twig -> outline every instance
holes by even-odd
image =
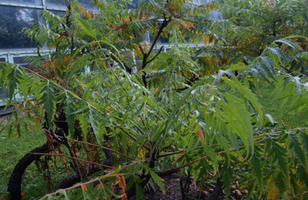
[[[158,52],[152,59],[147,62],[146,61],[146,65],[154,60],[160,53],[164,47],[165,46],[161,46],[160,50]]]
[[[139,45],[141,44],[138,45],[144,57],[145,54],[141,46]]]
[[[147,52],[146,57],[143,58],[143,67],[142,65],[143,69],[142,67],[143,70],[146,66],[147,65],[146,60],[152,51],[157,42],[157,41],[159,38],[161,34],[162,33],[164,28],[167,27],[168,24],[171,20],[171,18],[167,19],[165,18],[162,24],[159,28],[159,30],[151,46],[149,51]]]
[[[90,161],[89,161],[82,159],[70,156],[64,154],[48,153],[31,153],[30,151],[30,154],[39,155],[46,155],[57,156],[61,156],[69,158],[80,161],[91,164],[101,166],[106,168],[110,168],[110,169],[114,168],[114,167],[106,165],[105,165],[98,163]]]
[[[123,128],[119,127],[119,129],[120,129],[134,140],[136,141],[137,139],[135,137],[125,130]]]
[[[289,197],[285,199],[292,199],[299,198],[304,195],[308,193],[308,191],[304,191],[306,192],[303,192],[295,196]]]
[[[117,127],[120,129],[130,137],[134,140],[137,141],[137,139],[132,135],[121,127]],[[144,145],[142,146],[145,148],[149,151],[150,151],[150,148],[148,146]]]
[[[111,176],[115,176],[120,175],[122,174],[117,174],[113,175],[111,174],[113,170],[112,170],[107,174],[105,175],[91,180],[86,182],[74,185],[74,186],[59,190],[55,192],[47,194],[47,195],[43,197],[43,199],[48,198],[46,197],[50,196],[60,193],[62,191],[66,191],[77,188],[82,187],[84,185],[85,185],[96,182],[97,181],[99,181],[105,178],[107,178]],[[121,171],[131,166],[138,164],[140,162],[135,162],[128,165],[124,166],[119,170]],[[112,168],[113,168],[115,167],[110,167]],[[107,166],[109,167],[111,166]]]
[[[26,70],[30,72],[43,79],[47,81],[49,81],[49,79],[42,76],[36,72],[28,68],[23,68]],[[63,89],[64,89],[64,88],[63,87]]]
[[[74,167],[73,167],[75,170],[80,179],[81,182],[83,178],[83,176],[82,178],[81,172],[76,159],[77,158],[77,157],[74,152],[73,149],[68,142],[66,135],[62,128],[58,131],[61,131],[63,136],[63,141],[64,141],[63,143],[67,148],[68,149],[71,156],[71,157],[75,158],[74,160],[73,158]]]
[[[158,155],[157,157],[164,157],[174,155],[179,154],[185,151],[177,151],[175,152],[174,152],[163,154]],[[281,133],[281,131],[275,131],[277,132],[268,133],[252,137],[254,138],[254,139],[267,136],[269,135],[273,135]],[[220,144],[215,144],[211,145],[211,147],[215,147],[219,145]],[[243,141],[240,139],[238,140],[236,141],[238,142]],[[201,149],[204,147],[199,147],[201,148],[197,148],[196,150]],[[228,144],[232,143],[229,140]],[[295,129],[290,129],[293,130]]]
[[[160,27],[159,28],[158,32],[148,52],[143,54],[143,59],[141,68],[144,70],[148,63],[154,60],[158,55],[162,49],[162,46],[159,52],[154,57],[154,58],[147,62],[147,59],[153,50],[154,46],[156,45],[157,41],[158,40],[160,36],[163,31],[163,30],[168,24],[171,20],[170,16],[169,19],[164,18],[164,20]],[[146,74],[147,73],[143,71],[142,74],[142,80],[145,86],[146,87],[147,87]]]
[[[138,45],[143,55],[144,57],[145,55],[145,53],[139,43]],[[133,34],[135,38],[136,40],[137,38],[137,36],[134,29],[133,30]],[[130,21],[133,21],[131,17],[130,16]]]
[[[210,86],[207,91],[204,95],[206,98],[207,95],[210,91],[214,85],[216,83],[217,79],[215,79]]]
[[[131,160],[135,160],[135,159],[124,154],[114,150],[113,149],[102,146],[95,144],[87,142],[77,140],[69,139],[68,137],[68,140],[80,143],[89,145],[102,148],[103,149],[105,149],[114,153],[118,154]]]
[[[65,142],[57,136],[54,132],[52,128],[51,127],[49,132],[45,127],[44,130],[52,135],[53,139],[62,144],[65,144]]]
[[[185,164],[178,167],[163,171],[157,172],[157,174],[165,173],[170,172],[172,172],[188,166],[199,161],[210,157],[208,156],[204,156],[195,160]],[[255,144],[259,143],[267,139],[269,139],[267,138],[269,137],[265,138],[254,143]],[[215,155],[218,155],[226,153],[226,151],[222,151],[220,152],[219,152]],[[236,151],[236,149],[234,148],[228,150],[229,152]],[[246,147],[245,146],[241,146],[237,149],[242,149]]]

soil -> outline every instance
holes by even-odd
[[[185,198],[182,198],[182,193],[180,179],[178,178],[164,178],[165,190],[165,194],[163,194],[163,193],[159,187],[155,184],[155,191],[153,190],[144,192],[143,195],[147,197],[148,199],[149,200],[193,200],[191,199],[200,200],[209,200],[209,198],[211,194],[215,187],[214,185],[207,184],[206,186],[201,189],[199,187],[196,183],[192,183],[187,185],[189,189],[188,190],[188,196],[187,194]],[[226,199],[224,194],[221,194],[220,197],[216,198],[218,200],[224,200]],[[235,200],[235,198],[229,196],[229,200]],[[137,200],[135,199],[137,198],[133,197],[129,199],[132,200]],[[185,184],[185,180],[183,180],[182,182],[184,186]]]

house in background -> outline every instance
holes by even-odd
[[[27,65],[27,59],[24,58],[28,57],[37,56],[37,50],[35,42],[25,37],[21,29],[25,27],[29,27],[36,21],[40,21],[40,14],[43,10],[47,10],[55,14],[65,14],[67,1],[59,0],[0,0],[0,62],[6,62],[18,64],[23,65]],[[8,93],[6,88],[0,88],[0,117],[12,113],[10,108],[5,109],[5,103],[1,100],[8,98]],[[79,0],[86,8],[96,10],[90,0]],[[46,46],[40,49],[41,54],[42,53],[48,54],[50,51]],[[14,100],[20,101],[24,100],[20,95],[16,95]]]

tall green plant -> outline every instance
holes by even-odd
[[[274,126],[274,119],[265,113],[256,96],[255,89],[266,81],[277,86],[272,95],[282,102],[287,102],[289,98],[295,97],[289,111],[306,112],[306,81],[298,76],[291,76],[283,67],[290,55],[286,53],[284,45],[299,59],[306,55],[291,39],[296,37],[274,38],[268,45],[256,48],[263,48],[261,55],[250,54],[250,62],[244,63],[246,55],[231,52],[238,47],[226,45],[230,34],[236,34],[239,29],[247,30],[245,26],[231,21],[217,21],[206,17],[211,10],[219,9],[221,4],[208,4],[197,7],[186,7],[187,1],[156,1],[151,0],[142,2],[139,9],[127,9],[126,2],[95,2],[100,12],[95,15],[76,2],[69,5],[66,16],[57,16],[44,10],[42,18],[50,25],[37,24],[31,29],[26,29],[26,34],[36,40],[37,44],[45,44],[54,49],[49,61],[40,60],[29,67],[24,68],[10,64],[1,64],[1,78],[9,89],[11,102],[15,92],[20,88],[25,95],[25,102],[30,97],[45,113],[45,121],[43,125],[48,142],[46,144],[52,152],[47,154],[60,156],[65,166],[67,157],[72,160],[71,167],[75,174],[54,189],[61,189],[44,197],[49,199],[66,197],[75,198],[96,198],[109,199],[112,195],[118,198],[126,199],[136,195],[137,199],[143,198],[142,189],[148,185],[151,179],[164,191],[164,184],[160,178],[167,174],[176,173],[183,175],[192,175],[195,181],[200,180],[201,186],[205,184],[208,171],[224,183],[218,190],[224,189],[229,196],[229,187],[234,180],[235,168],[246,166],[252,169],[246,171],[254,176],[246,183],[251,193],[256,188],[261,196],[266,189],[270,199],[279,193],[282,198],[298,195],[306,189],[307,147],[308,136],[305,128],[294,128],[290,129],[286,126]],[[194,49],[186,42],[185,37],[196,33],[196,40],[212,41],[210,34],[215,34],[214,44]],[[72,183],[82,182],[87,176],[103,169],[104,174],[89,181],[68,188],[68,180],[76,180]],[[156,49],[158,39],[169,35],[170,51],[164,53],[163,48]],[[210,60],[216,69],[210,75],[206,75],[204,58]],[[140,40],[148,32],[154,35],[154,40],[150,42]],[[254,32],[245,36],[251,39],[251,45],[255,45]],[[61,143],[66,147],[69,155],[63,154]],[[33,151],[37,155],[47,155],[46,152]],[[20,198],[13,195],[14,190],[8,186],[13,198]],[[91,68],[90,72],[84,73],[84,67]],[[239,18],[242,24],[246,24],[245,19]],[[307,39],[303,36],[298,38]]]

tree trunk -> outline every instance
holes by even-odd
[[[22,176],[29,165],[34,161],[40,157],[42,156],[38,155],[30,154],[32,153],[46,153],[50,151],[50,149],[48,143],[46,143],[40,147],[36,148],[29,153],[28,153],[20,160],[19,161],[15,167],[12,174],[11,174],[8,186],[8,190],[10,194],[11,198],[11,200],[18,200],[22,199],[21,192],[21,188]]]
[[[216,200],[222,195],[223,187],[223,182],[221,180],[222,177],[218,177],[217,180],[217,182],[215,186],[214,190],[211,194],[209,198],[209,200]]]

